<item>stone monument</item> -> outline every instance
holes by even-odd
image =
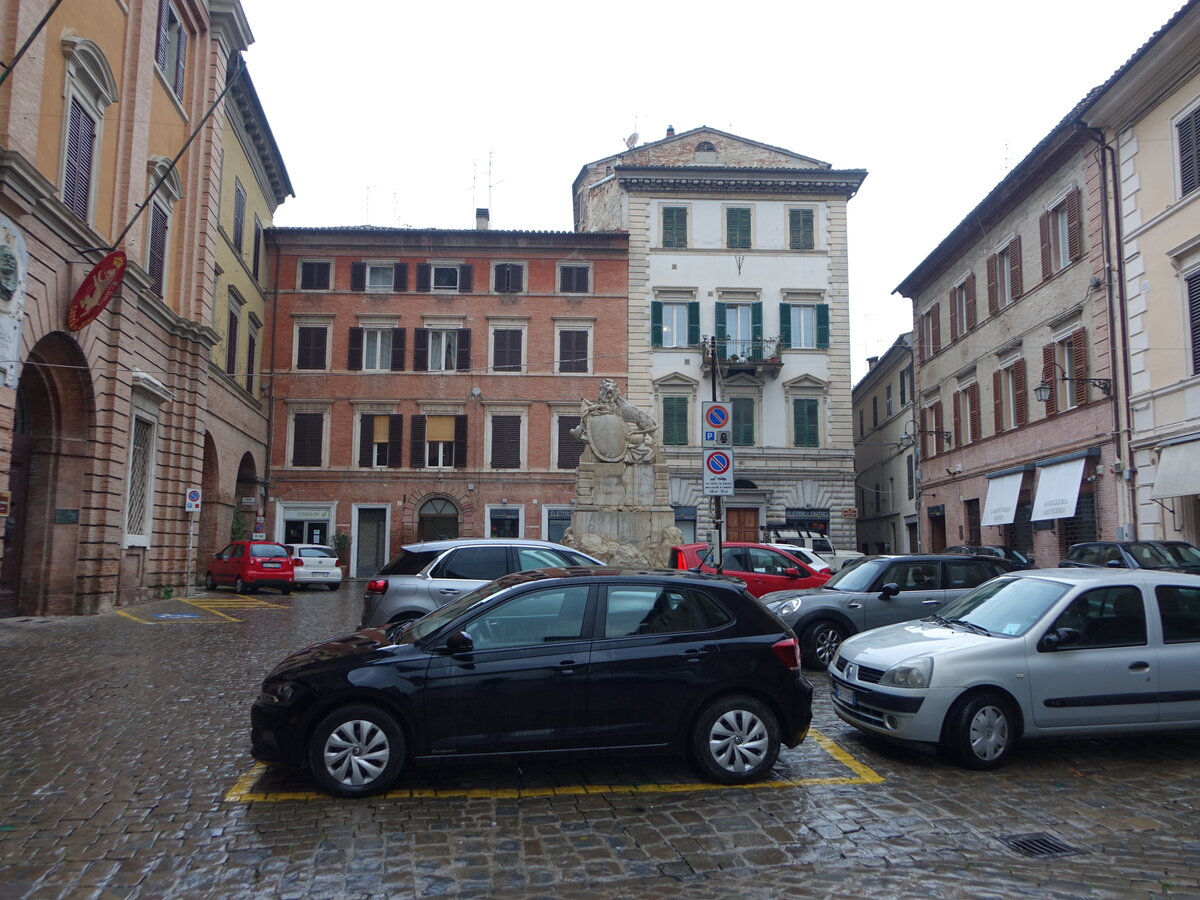
[[[612,379],[604,379],[595,402],[582,399],[580,423],[571,433],[586,444],[578,464],[576,498],[571,525],[561,541],[617,567],[666,567],[670,547],[683,543],[683,535],[674,523],[674,513],[669,501],[669,480],[666,462],[657,451],[656,435],[660,426],[651,415],[627,402]]]

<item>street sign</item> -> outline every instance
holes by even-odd
[[[197,488],[193,488],[186,491],[185,504],[185,511],[191,512],[200,510],[201,506],[201,490]]]
[[[733,459],[732,450],[709,449],[703,451],[704,466],[703,471],[703,495],[708,496],[732,496],[734,492]]]
[[[732,418],[730,405],[726,403],[711,401],[705,401],[702,405],[702,448],[728,447],[732,446]]]

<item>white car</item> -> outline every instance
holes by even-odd
[[[284,544],[294,563],[294,581],[297,587],[313,587],[319,585],[325,586],[330,590],[335,590],[340,586],[342,579],[342,572],[338,564],[337,554],[332,547],[312,544]]]
[[[1128,570],[1062,568],[1014,572],[988,581],[923,619],[882,627],[845,639],[829,667],[834,708],[839,717],[863,731],[893,740],[940,747],[970,769],[990,769],[1001,765],[1018,737],[1087,736],[1200,728],[1200,680],[1196,677],[1200,650],[1200,576],[1138,569]]]
[[[783,550],[807,563],[812,570],[819,572],[832,572],[832,566],[815,552],[799,545],[782,543],[774,543],[769,545]]]

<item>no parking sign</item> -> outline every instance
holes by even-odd
[[[185,499],[185,511],[191,512],[200,510],[201,506],[201,490],[198,488],[191,488],[186,492]]]
[[[733,458],[731,451],[727,450],[704,450],[703,483],[703,495],[708,496],[734,496]]]

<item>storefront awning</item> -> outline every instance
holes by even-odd
[[[1200,494],[1200,441],[1191,441],[1162,447],[1151,494],[1151,499],[1161,499],[1187,495]]]
[[[1067,461],[1040,467],[1038,477],[1033,513],[1031,519],[1035,521],[1048,519],[1067,518],[1074,517],[1086,456]]]
[[[1010,524],[1014,521],[1016,507],[1023,477],[1023,470],[1010,474],[990,479],[984,512],[981,523],[984,526],[994,526]]]

